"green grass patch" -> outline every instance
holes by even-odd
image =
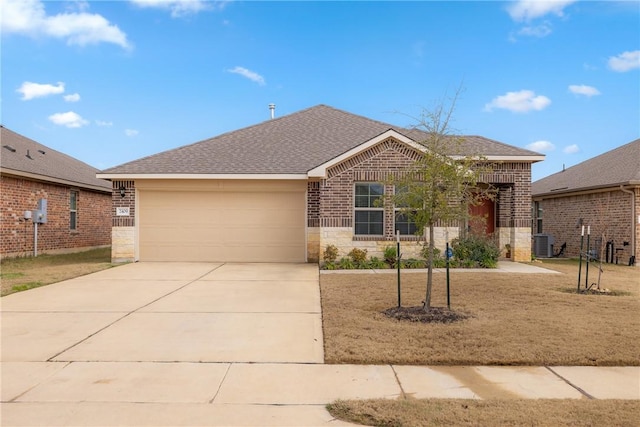
[[[4,279],[7,280],[19,278],[24,276],[24,273],[18,272],[14,272],[16,273],[0,273],[0,279]]]
[[[19,292],[39,287],[44,285],[44,283],[39,281],[35,281],[37,282],[28,282],[23,284],[15,285],[12,287],[12,291],[15,292]]]
[[[22,269],[32,267],[48,266],[65,265],[81,263],[99,263],[110,262],[111,254],[111,247],[106,247],[80,252],[64,254],[42,254],[36,257],[31,256],[3,259],[0,263],[3,270],[11,270]]]
[[[7,258],[0,260],[0,268],[2,272],[0,283],[1,287],[1,297],[13,293],[27,290],[88,274],[112,267],[111,260],[111,249],[107,247],[80,252],[64,254],[42,254],[36,257],[31,256],[14,258]]]

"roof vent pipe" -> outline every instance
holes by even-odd
[[[270,103],[269,106],[270,113],[271,117],[271,119],[274,119],[275,111],[275,107],[277,106],[273,103]]]

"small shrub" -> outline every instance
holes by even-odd
[[[384,260],[382,260],[377,257],[373,256],[368,262],[368,267],[372,269],[382,269],[387,268],[387,265]]]
[[[322,268],[326,270],[335,270],[339,267],[334,263],[336,262],[330,262],[328,261],[323,264]]]
[[[498,259],[500,255],[500,248],[490,239],[486,237],[474,235],[470,235],[463,238],[457,238],[452,241],[453,256],[461,261],[461,266],[468,268],[478,267],[487,268],[493,268],[497,267]]]
[[[327,263],[333,263],[337,260],[338,254],[338,248],[334,245],[329,244],[325,249],[323,256],[323,260]]]
[[[366,248],[364,250],[357,248],[353,248],[348,254],[348,255],[352,260],[355,265],[359,266],[361,265],[366,264],[367,252]]]
[[[407,259],[404,263],[405,267],[410,269],[425,268],[427,264],[424,260],[415,259],[413,258],[409,258],[411,259]]]
[[[446,259],[440,257],[434,259],[433,266],[435,268],[445,268],[446,266]],[[451,267],[451,259],[450,261],[450,269]]]
[[[340,269],[355,269],[355,267],[356,267],[351,258],[345,257],[344,257],[340,259],[339,264],[338,264]]]
[[[386,246],[383,252],[384,260],[391,268],[395,268],[397,265],[397,251],[395,246]]]
[[[420,252],[420,254],[423,258],[428,259],[429,251],[429,247],[428,245],[424,245]],[[433,258],[436,259],[440,257],[441,257],[441,252],[439,248],[435,247],[433,249]]]
[[[461,268],[474,268],[478,267],[478,264],[474,261],[470,259],[463,259],[465,260],[460,260],[460,264],[459,264]]]

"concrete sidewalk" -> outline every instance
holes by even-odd
[[[349,425],[333,419],[323,405],[338,399],[397,398],[404,395],[421,398],[518,399],[558,398],[581,399],[640,399],[640,367],[448,367],[337,365],[324,365],[318,268],[308,264],[139,263],[127,265],[1,298],[1,391],[0,424],[4,426],[46,425],[51,426],[324,426]]]
[[[35,425],[64,426],[80,425],[129,426],[139,425],[158,426],[300,426],[349,425],[332,419],[323,406],[337,399],[397,398],[404,395],[420,398],[507,399],[640,399],[640,367],[444,367],[293,364],[106,362],[7,362],[2,365],[2,425],[20,426]]]

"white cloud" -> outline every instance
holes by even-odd
[[[89,9],[90,5],[88,1],[84,0],[68,0],[66,5],[66,9],[70,11],[78,11],[83,12]]]
[[[169,10],[172,17],[177,18],[213,9],[223,9],[228,1],[187,0],[130,0],[131,2],[140,7],[145,8],[156,8]]]
[[[527,26],[523,27],[518,31],[518,35],[536,37],[540,38],[545,37],[552,33],[551,24],[547,22],[539,25],[533,26]]]
[[[571,92],[578,95],[583,95],[589,97],[599,95],[601,94],[599,90],[596,88],[591,86],[583,85],[571,85],[568,87]]]
[[[81,98],[79,94],[77,93],[73,93],[75,94],[64,95],[63,97],[65,101],[70,102],[78,102]]]
[[[139,131],[134,129],[125,129],[125,131],[124,131],[126,136],[131,137],[137,136],[139,133]]]
[[[568,154],[574,154],[578,152],[579,150],[579,148],[577,144],[573,144],[568,146],[563,149],[563,153]]]
[[[539,140],[529,144],[526,147],[527,149],[538,152],[544,152],[551,151],[555,150],[555,146],[551,142],[543,140]]]
[[[507,11],[513,20],[520,22],[523,21],[529,21],[550,14],[554,14],[558,16],[563,16],[565,8],[577,0],[520,0],[512,3],[507,7]]]
[[[640,68],[640,49],[635,51],[626,51],[616,56],[610,57],[608,61],[609,68],[617,72],[625,72],[636,68]]]
[[[111,127],[113,124],[113,122],[102,121],[100,120],[95,120],[95,124],[98,126],[105,127]]]
[[[492,112],[494,108],[507,109],[513,112],[524,113],[533,110],[537,111],[542,110],[551,104],[551,100],[545,96],[541,95],[536,95],[532,90],[523,90],[516,92],[508,92],[504,95],[499,96],[495,98],[489,103],[484,106],[484,111]]]
[[[89,124],[89,122],[73,111],[71,111],[64,113],[57,113],[49,116],[49,120],[53,123],[57,125],[65,126],[69,128],[78,128]]]
[[[0,14],[0,25],[3,33],[15,33],[34,37],[43,36],[65,39],[69,45],[78,45],[82,46],[104,42],[116,44],[126,49],[131,47],[124,32],[100,15],[83,12],[68,12],[50,16],[46,14],[44,3],[40,0],[2,0],[2,14]],[[87,7],[88,3],[80,2],[77,9],[82,10]]]
[[[261,85],[265,85],[266,84],[265,80],[262,76],[257,73],[240,66],[237,66],[232,69],[227,70],[228,72],[238,74],[243,76]]]
[[[25,81],[16,91],[22,94],[22,100],[30,100],[36,98],[50,96],[48,95],[60,94],[64,92],[64,82],[58,82],[57,85],[47,84],[42,84]]]

